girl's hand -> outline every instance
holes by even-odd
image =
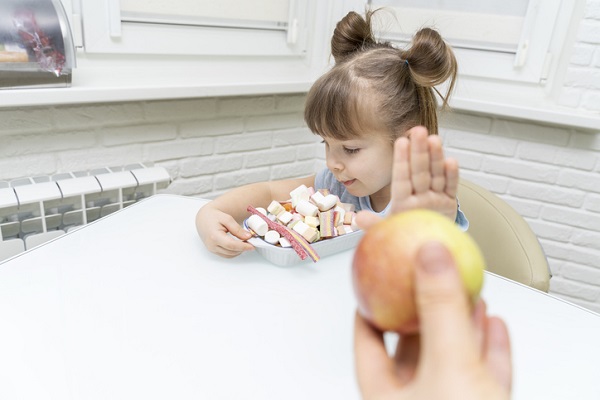
[[[437,135],[428,136],[426,128],[418,126],[408,130],[406,137],[402,137],[396,140],[394,147],[394,159],[391,190],[391,209],[392,213],[418,208],[426,208],[442,213],[454,221],[457,213],[457,203],[456,196],[458,184],[458,164],[456,160],[444,158],[441,140]]]
[[[212,208],[208,204],[201,208],[196,217],[196,225],[198,233],[208,250],[220,256],[227,258],[232,258],[237,256],[246,251],[254,250],[254,246],[244,241],[253,237],[250,233],[242,228],[233,217],[219,210]]]

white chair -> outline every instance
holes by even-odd
[[[540,290],[547,292],[551,276],[547,260],[543,250],[535,234],[521,215],[506,202],[496,195],[474,183],[461,179],[459,185],[457,196],[461,207],[468,219],[470,224],[468,232],[474,239],[482,250],[489,271]]]
[[[1,262],[9,258],[19,254],[25,250],[23,239],[9,239],[0,241],[0,262]]]

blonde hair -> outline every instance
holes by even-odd
[[[397,49],[387,42],[376,42],[372,28],[372,18],[374,11],[367,11],[365,18],[354,12],[348,13],[336,26],[331,42],[332,55],[336,61],[334,67],[315,82],[308,93],[305,108],[305,121],[312,132],[321,136],[345,140],[359,136],[363,127],[368,126],[370,120],[383,124],[392,136],[391,141],[400,136],[407,130],[418,125],[424,125],[432,135],[438,133],[436,92],[442,98],[444,108],[455,83],[457,71],[457,63],[451,48],[446,44],[437,31],[425,27],[414,34],[410,47],[406,50]],[[433,87],[449,80],[448,92],[443,96]]]

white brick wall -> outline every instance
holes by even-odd
[[[315,155],[319,139],[308,131],[303,121],[303,109],[304,95],[223,98],[106,104],[78,106],[62,106],[14,109],[0,109],[0,180],[9,180],[25,176],[49,175],[61,172],[84,170],[105,166],[118,166],[139,162],[152,163],[167,167],[174,181],[167,192],[212,197],[230,188],[255,181],[303,176],[315,172]]]
[[[553,276],[549,292],[600,313],[600,0],[587,0],[584,20],[581,24],[561,95],[561,106],[591,111],[598,113],[598,131],[587,131],[514,121],[487,116],[463,114],[443,116],[441,133],[448,154],[459,159],[462,176],[475,182],[500,195],[520,212],[536,232],[548,257]]]
[[[491,190],[511,204],[530,224],[538,236],[548,257],[553,276],[551,281],[550,292],[600,313],[600,212],[600,150],[581,145],[574,137],[582,134],[591,141],[600,139],[600,132],[580,132],[565,128],[548,127],[466,114],[455,114],[443,117],[441,133],[447,154],[459,160],[462,176]]]
[[[0,109],[0,180],[148,161],[166,167],[174,180],[166,192],[186,195],[212,197],[238,185],[268,179],[295,177],[309,174],[323,167],[323,147],[303,124],[303,94],[203,99],[10,109]],[[448,154],[459,159],[463,176],[498,194],[516,208],[532,226],[549,258],[552,274],[550,292],[600,313],[600,117],[598,131],[592,132],[463,113],[443,116],[441,132]],[[566,107],[598,111],[600,107],[600,0],[588,0],[586,12],[561,96],[561,104]]]

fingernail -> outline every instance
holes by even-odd
[[[423,245],[419,250],[417,256],[418,264],[418,268],[422,269],[425,272],[431,274],[436,274],[443,273],[449,270],[452,262],[450,254],[443,244],[436,242],[430,242]]]

